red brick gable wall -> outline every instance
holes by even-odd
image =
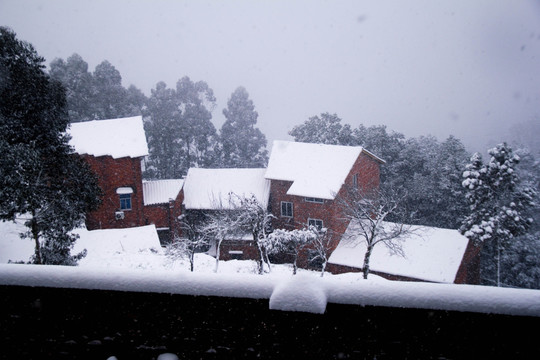
[[[86,225],[89,230],[99,229],[122,228],[141,226],[145,224],[143,213],[143,198],[142,181],[141,158],[131,158],[129,157],[114,159],[110,156],[104,156],[96,157],[89,155],[82,155],[87,162],[98,177],[98,181],[103,193],[102,203],[99,209],[88,214],[86,220]],[[120,209],[120,201],[119,196],[115,191],[120,187],[130,187],[134,190],[131,196],[131,200],[132,210],[124,210],[124,219],[116,220],[114,213]]]
[[[305,197],[290,195],[286,194],[292,183],[291,181],[275,180],[271,180],[270,195],[270,204],[272,213],[276,218],[273,224],[274,228],[289,229],[301,229],[307,225],[309,219],[318,219],[323,221],[323,226],[329,229],[331,235],[330,244],[330,253],[334,250],[338,244],[348,225],[348,221],[344,218],[337,200],[323,200],[323,203],[318,203],[306,201]],[[359,188],[365,191],[378,188],[380,184],[380,175],[379,162],[372,157],[362,152],[353,165],[345,180],[345,184],[338,193],[338,197],[346,195],[345,188],[353,186],[354,176],[357,175],[357,180]],[[293,217],[287,217],[281,216],[281,201],[291,202],[293,205]],[[301,255],[299,261],[299,265],[305,267],[307,264],[307,251],[310,249],[306,249]]]
[[[181,234],[181,230],[179,226],[178,218],[182,213],[183,194],[183,190],[181,190],[174,201],[169,203],[148,205],[144,206],[144,220],[145,224],[154,224],[158,228],[170,228],[172,238]]]

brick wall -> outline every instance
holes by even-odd
[[[88,155],[83,155],[83,158],[87,161],[91,168],[97,175],[99,183],[103,193],[102,203],[99,209],[91,213],[87,214],[86,225],[89,230],[99,229],[122,228],[141,226],[145,224],[143,213],[143,200],[141,158],[133,158],[127,157],[114,159],[110,156],[104,156],[96,157]],[[120,201],[119,196],[116,191],[119,187],[129,187],[133,189],[131,196],[131,210],[124,210],[124,219],[117,220],[114,213],[120,209]]]
[[[169,228],[171,237],[169,240],[171,240],[176,236],[181,236],[181,230],[179,225],[178,218],[182,213],[183,192],[181,190],[174,201],[162,204],[144,205],[144,224],[154,224],[158,228]]]
[[[288,190],[292,184],[292,181],[271,180],[270,195],[271,210],[276,218],[273,224],[274,228],[291,229],[300,229],[307,225],[309,219],[319,219],[323,221],[323,226],[329,229],[330,236],[329,245],[330,253],[335,249],[339,242],[348,225],[348,221],[345,220],[337,200],[330,200],[324,199],[322,203],[306,201],[306,197],[287,195]],[[379,162],[372,157],[365,153],[361,153],[353,165],[345,180],[345,184],[338,193],[337,197],[344,197],[346,194],[346,187],[353,187],[353,179],[356,174],[359,188],[365,191],[378,188],[380,183],[380,175]],[[281,216],[281,201],[293,203],[293,216],[289,217]],[[308,248],[300,253],[298,264],[303,267],[308,266],[307,255],[310,249]]]

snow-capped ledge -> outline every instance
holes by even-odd
[[[152,292],[191,295],[262,299],[269,299],[269,308],[279,310],[324,313],[327,303],[380,306],[407,308],[419,308],[540,317],[540,290],[499,288],[482,286],[369,280],[347,281],[347,277],[331,276],[321,278],[305,274],[287,278],[278,278],[249,274],[236,274],[180,273],[169,271],[153,271],[117,269],[87,269],[79,267],[47,266],[12,264],[0,264],[0,285],[110,290],[119,291]]]
[[[327,298],[324,285],[322,279],[304,274],[300,274],[289,279],[289,280],[278,284],[271,295],[269,303],[270,309],[276,310],[309,312],[323,314],[325,311],[327,303]]]

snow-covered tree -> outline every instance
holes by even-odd
[[[65,60],[58,58],[54,59],[50,64],[50,69],[49,73],[52,78],[61,82],[66,89],[68,114],[71,122],[87,121],[97,119],[105,119],[140,115],[146,101],[146,96],[132,84],[127,90],[121,84],[122,78],[118,70],[106,60],[97,65],[93,73],[88,71],[88,64],[76,52]]]
[[[171,244],[167,245],[167,253],[172,259],[183,258],[187,258],[190,262],[190,269],[192,273],[194,270],[194,256],[196,252],[207,248],[210,243],[209,233],[211,232],[205,231],[205,227],[201,223],[199,217],[196,212],[188,212],[183,214],[176,220],[181,230],[181,237],[176,234]]]
[[[361,192],[355,187],[346,188],[346,194],[336,198],[343,216],[350,224],[350,241],[363,240],[366,246],[366,250],[363,262],[363,275],[366,280],[370,271],[370,258],[374,248],[382,242],[392,253],[403,256],[403,252],[401,244],[400,237],[413,232],[412,227],[405,223],[407,215],[400,206],[404,198],[404,195],[387,189],[383,190],[378,190],[368,193]],[[393,222],[386,221],[392,214]]]
[[[507,144],[503,143],[489,150],[490,162],[484,165],[480,153],[474,154],[463,175],[464,179],[462,184],[466,191],[466,198],[470,205],[470,213],[463,221],[460,232],[477,245],[485,247],[485,251],[493,251],[496,267],[495,284],[501,286],[501,256],[510,241],[521,235],[525,234],[532,222],[528,212],[534,204],[535,191],[526,184],[522,184],[515,169],[520,159]]]
[[[93,87],[93,76],[88,70],[88,65],[79,54],[74,53],[65,61],[60,58],[54,59],[50,64],[50,69],[49,73],[52,78],[61,82],[66,89],[68,114],[71,122],[94,120]]]
[[[318,229],[311,227],[306,229],[293,229],[295,230],[277,229],[269,235],[264,241],[264,245],[269,254],[273,254],[284,253],[293,257],[293,275],[297,274],[297,261],[300,251],[313,242],[318,236]]]
[[[233,236],[241,235],[241,229],[237,214],[229,208],[222,206],[216,207],[216,210],[208,211],[202,214],[202,221],[201,225],[197,227],[197,231],[199,232],[201,237],[206,237],[211,245],[215,250],[216,262],[214,272],[218,272],[220,257],[221,246],[224,240]]]
[[[211,121],[211,112],[215,104],[215,100],[212,89],[203,81],[193,82],[187,76],[177,82],[176,89],[169,89],[164,82],[157,83],[156,88],[152,90],[147,106],[143,112],[145,124],[145,129],[149,146],[149,158],[146,164],[147,170],[144,175],[147,178],[179,178],[186,175],[189,167],[207,167],[214,164],[217,136],[215,128]]]
[[[303,142],[324,144],[337,145],[356,145],[356,141],[353,136],[351,128],[349,124],[341,125],[341,119],[335,114],[331,114],[326,112],[318,116],[311,117],[306,121],[303,124],[295,126],[289,133],[297,142]]]
[[[180,117],[181,122],[178,136],[178,140],[182,146],[182,152],[179,157],[182,159],[181,166],[185,175],[190,167],[209,167],[215,163],[215,153],[217,142],[217,133],[215,127],[211,121],[212,117],[211,113],[215,107],[216,101],[212,90],[205,81],[194,82],[188,77],[183,77],[176,83],[176,103],[178,108],[181,112]]]
[[[151,90],[151,95],[148,101],[148,105],[145,111],[144,124],[149,150],[149,155],[146,163],[145,178],[164,179],[181,178],[187,170],[180,157],[183,155],[182,144],[180,140],[181,128],[181,112],[177,105],[175,98],[175,90],[167,88],[167,85],[163,82],[159,82],[154,89]]]
[[[314,237],[310,243],[310,250],[308,250],[309,258],[308,260],[313,263],[320,263],[321,271],[321,277],[325,276],[324,275],[330,253],[331,248],[330,243],[332,237],[331,230],[326,228],[317,229],[310,225],[310,229],[314,233]]]
[[[127,98],[127,91],[122,85],[122,78],[120,73],[109,61],[105,60],[97,65],[93,73],[92,100],[94,119],[111,119],[123,117],[128,113]]]
[[[258,274],[264,274],[263,264],[266,263],[268,267],[269,271],[271,271],[270,263],[268,259],[268,254],[265,245],[267,236],[271,230],[271,223],[274,216],[269,212],[267,207],[260,203],[256,196],[252,195],[248,197],[239,197],[233,194],[231,194],[233,202],[236,204],[235,209],[236,223],[240,225],[241,229],[252,234],[253,240],[257,247],[259,255],[258,266]]]
[[[43,60],[29,43],[17,40],[14,31],[0,26],[0,154],[0,220],[13,220],[17,217],[24,218],[28,231],[21,236],[33,238],[35,245],[34,263],[74,265],[85,253],[70,255],[77,236],[69,232],[84,222],[86,212],[93,210],[99,205],[100,190],[95,176],[81,159],[73,154],[66,131],[69,121],[66,109],[65,90],[59,82],[50,78],[44,71]]]
[[[230,168],[252,168],[265,167],[268,161],[268,152],[266,148],[267,143],[266,138],[262,132],[255,126],[257,122],[258,114],[253,103],[244,87],[238,87],[232,94],[223,113],[226,119],[220,131],[221,153],[220,166]]]

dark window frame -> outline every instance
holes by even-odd
[[[293,205],[293,203],[291,202],[285,201],[281,201],[280,206],[280,213],[282,217],[287,217],[292,218],[294,214]]]
[[[322,219],[310,218],[308,218],[308,226],[315,226],[319,231],[323,229],[321,228],[324,228],[324,223]],[[320,223],[320,226],[317,224]]]
[[[131,193],[127,194],[119,194],[120,208],[120,210],[125,211],[133,210],[132,209],[132,200]]]

